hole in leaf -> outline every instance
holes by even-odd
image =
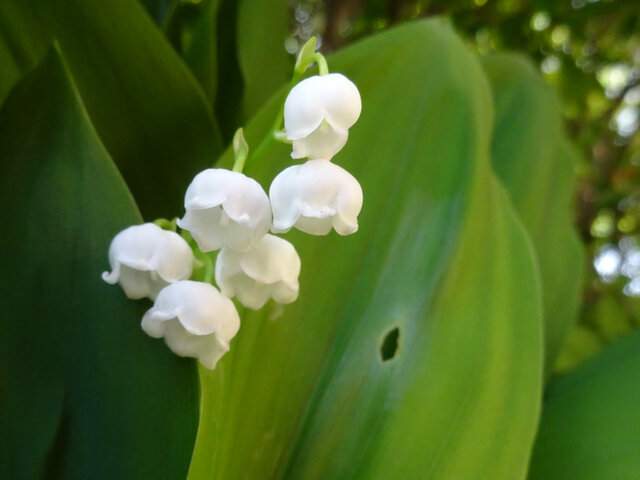
[[[398,346],[399,333],[399,328],[395,327],[388,332],[385,336],[380,347],[380,352],[382,361],[388,361],[394,358],[397,352]]]

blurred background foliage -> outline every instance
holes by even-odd
[[[311,35],[317,35],[320,50],[328,53],[373,33],[410,20],[437,15],[447,17],[472,48],[481,54],[507,50],[525,53],[536,63],[561,100],[567,133],[582,155],[576,171],[575,225],[588,253],[589,263],[579,318],[555,367],[559,371],[568,371],[606,345],[640,326],[640,137],[638,133],[640,105],[640,11],[637,0],[576,0],[559,2],[551,0],[289,0],[289,11],[279,15],[290,20],[290,37],[285,39],[275,38],[291,58]],[[238,2],[219,0],[185,0],[168,2],[148,1],[148,11],[165,29],[175,48],[187,56],[203,9],[217,10],[219,28],[233,29],[235,22],[227,22]],[[245,101],[243,113],[236,109],[242,89],[242,63],[220,57],[218,68],[237,79],[235,91],[218,91],[213,105],[222,117],[235,119],[237,124],[222,133],[227,139],[253,110]],[[275,86],[284,79],[265,79]]]

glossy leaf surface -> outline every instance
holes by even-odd
[[[420,22],[370,38],[331,57],[330,70],[344,73],[359,86],[364,108],[344,150],[333,159],[360,180],[365,200],[358,233],[348,237],[312,237],[296,232],[287,235],[302,256],[301,293],[295,304],[242,314],[243,325],[227,354],[214,372],[201,371],[203,394],[202,416],[189,479],[279,478],[283,479],[392,478],[459,479],[463,478],[524,479],[538,414],[542,367],[542,338],[539,287],[529,243],[502,190],[491,173],[489,159],[492,107],[488,83],[476,59],[447,27],[436,21]],[[248,159],[247,173],[267,187],[277,173],[290,164],[290,147],[278,145],[266,150],[263,157]],[[254,149],[271,123],[282,96],[259,114],[245,132]]]
[[[218,77],[218,44],[217,33],[218,11],[221,0],[209,0],[195,22],[188,45],[185,46],[184,57],[188,65],[198,80],[208,99],[212,106],[216,100]]]
[[[175,0],[138,0],[140,4],[144,7],[150,17],[155,21],[158,26],[163,26],[171,12],[173,3],[176,3]]]
[[[23,73],[34,66],[44,54],[54,38],[59,41],[96,129],[137,200],[145,218],[166,217],[181,214],[185,188],[196,173],[212,163],[220,149],[220,140],[206,99],[192,75],[138,3],[127,0],[102,1],[98,0],[6,0],[0,3],[0,29],[16,63]],[[14,73],[6,73],[4,63],[0,68],[1,85],[18,79]]]
[[[217,37],[217,65],[218,77],[216,94],[215,109],[217,115],[220,120],[220,128],[225,142],[230,143],[235,131],[245,123],[242,110],[242,101],[244,90],[244,81],[238,59],[237,31],[238,25],[237,19],[241,1],[235,0],[219,0],[217,15],[216,29],[213,34]]]
[[[5,293],[0,321],[0,477],[14,479],[51,478],[98,479],[185,478],[197,426],[198,390],[194,362],[177,358],[160,342],[146,336],[140,329],[140,319],[150,302],[128,300],[119,287],[106,285],[99,276],[108,267],[107,252],[112,237],[123,228],[141,222],[140,214],[125,184],[95,132],[61,56],[54,49],[34,72],[28,75],[11,94],[0,113],[0,209],[5,230],[0,238],[0,290]]]
[[[640,407],[640,386],[636,380],[640,371],[640,333],[636,333],[617,342],[571,373],[559,378],[549,385],[545,401],[543,414],[532,461],[530,480],[551,480],[572,478],[584,480],[632,480],[637,478],[640,471]]]
[[[576,155],[563,135],[559,107],[553,92],[526,58],[513,54],[497,54],[483,58],[483,65],[491,83],[496,113],[495,127],[492,144],[492,161],[497,175],[501,179],[532,238],[541,275],[545,329],[545,370],[550,371],[572,325],[575,321],[581,295],[584,252],[573,226],[572,198],[575,184],[574,167],[577,162]]]
[[[285,51],[285,41],[290,34],[291,28],[292,14],[287,0],[272,0],[268,2],[261,0],[240,0],[238,14],[238,28],[237,32],[238,60],[244,81],[244,91],[243,108],[246,116],[251,116],[290,78],[295,58]]]

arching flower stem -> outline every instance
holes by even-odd
[[[327,63],[325,57],[319,52],[315,50],[316,37],[314,35],[306,42],[300,50],[294,68],[294,72],[291,83],[291,87],[298,83],[309,66],[314,61],[318,64],[319,70],[319,74],[322,75],[329,73]]]
[[[202,259],[205,265],[205,272],[203,282],[206,283],[212,284],[213,282],[215,270],[214,263],[210,255],[205,253],[202,257]]]
[[[194,238],[188,230],[181,230],[180,234],[190,247],[196,260],[195,264],[195,268],[190,279],[212,284],[215,272],[215,266],[212,258],[209,253],[202,252]],[[201,271],[204,267],[204,273]]]
[[[166,230],[176,232],[177,228],[177,217],[175,217],[171,220],[169,220],[165,218],[159,218],[154,220],[153,223],[164,230]]]
[[[317,64],[318,64],[319,74],[320,75],[327,75],[329,72],[327,62],[325,57],[319,52],[315,52],[313,57]]]

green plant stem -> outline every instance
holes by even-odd
[[[235,172],[242,172],[246,161],[247,155],[243,155],[236,158],[232,169]]]
[[[233,170],[235,172],[242,172],[247,157],[249,152],[249,147],[244,136],[243,128],[236,129],[233,139],[233,147],[235,159]]]
[[[325,58],[321,53],[317,52],[316,51],[313,57],[313,58],[316,62],[318,64],[319,74],[320,75],[325,75],[329,73],[328,66],[327,62]]]
[[[282,131],[284,118],[284,102],[279,109],[272,125],[271,129],[265,136],[258,146],[249,157],[252,160],[260,156],[266,150],[270,147],[272,143],[277,141],[285,143],[292,143],[286,137],[277,135],[277,132]],[[312,58],[318,65],[319,75],[325,75],[329,73],[328,66],[326,59],[321,53],[315,52]],[[305,68],[295,69],[290,82],[289,91],[301,80],[310,63],[303,66]],[[246,158],[238,158],[234,164],[233,170],[241,172],[244,167]]]
[[[165,230],[176,232],[177,228],[177,216],[175,219],[169,220],[165,218],[159,218],[153,221],[154,224]]]
[[[212,285],[214,276],[214,265],[210,255],[206,253],[202,257],[205,264],[205,273],[203,281]]]

